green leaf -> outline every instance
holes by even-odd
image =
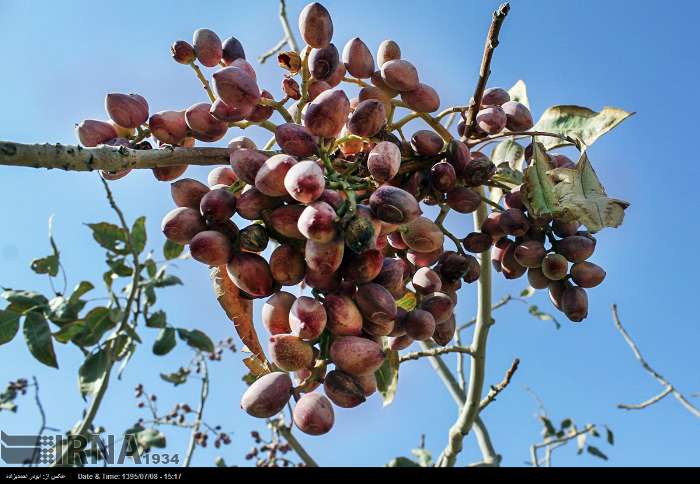
[[[381,367],[374,373],[377,381],[377,388],[383,399],[383,406],[388,406],[393,400],[397,390],[399,371],[399,355],[397,351],[392,350],[388,350],[384,361]]]
[[[31,268],[35,273],[40,274],[48,274],[54,278],[58,273],[59,267],[59,258],[58,254],[53,254],[48,256],[41,258],[34,259],[31,263]]]
[[[70,323],[63,326],[56,332],[53,335],[54,339],[60,343],[66,344],[79,334],[84,331],[85,325],[85,321],[76,321],[71,323]]]
[[[606,426],[605,425],[606,431],[606,439],[609,445],[614,445],[614,435],[612,430]]]
[[[588,108],[574,105],[556,105],[547,109],[533,128],[533,131],[541,131],[562,134],[580,140],[587,146],[592,145],[597,139],[611,130],[634,113],[611,107],[604,107],[602,111],[596,112]],[[572,144],[562,139],[550,137],[540,137],[541,143],[543,141],[546,151],[557,147]]]
[[[597,232],[606,227],[617,227],[623,223],[625,209],[629,207],[629,203],[618,199],[609,198],[591,165],[584,151],[575,169],[561,168],[555,169],[551,173],[559,182],[553,187],[559,201],[559,207],[555,216],[559,220],[566,222],[577,220],[582,223],[592,232]]]
[[[12,305],[15,312],[24,312],[30,309],[39,308],[48,304],[48,299],[41,294],[35,292],[9,289],[5,289],[0,296],[8,301]]]
[[[162,329],[161,329],[153,346],[153,353],[159,356],[162,356],[168,353],[174,348],[176,344],[175,329],[171,327],[167,327]]]
[[[55,296],[49,303],[50,310],[48,314],[49,320],[58,325],[66,324],[74,321],[79,318],[78,314],[80,309],[84,306],[84,302],[79,302],[75,305],[72,304],[62,296]]]
[[[146,244],[147,238],[146,230],[145,225],[145,217],[141,216],[135,220],[131,229],[131,239],[132,247],[137,253],[141,253],[144,249]]]
[[[535,290],[535,289],[530,286],[528,286],[528,287],[522,290],[520,294],[521,299],[522,298],[528,298],[534,295],[536,291]]]
[[[588,445],[587,448],[588,453],[594,456],[607,461],[608,459],[607,455],[606,455],[596,447],[594,446]]]
[[[550,167],[545,154],[541,147],[538,143],[533,143],[533,160],[526,170],[524,176],[524,183],[521,189],[523,197],[523,201],[527,208],[530,216],[536,219],[542,218],[546,219],[552,216],[558,207],[558,200],[555,191],[555,186],[548,174]]]
[[[491,158],[492,162],[497,165],[503,162],[507,162],[511,168],[516,169],[519,167],[519,163],[524,159],[524,149],[520,144],[515,141],[508,139],[497,144],[492,153]]]
[[[74,289],[69,299],[71,303],[77,302],[80,298],[82,296],[94,288],[94,286],[91,282],[87,281],[81,281]]]
[[[569,428],[572,424],[572,420],[569,418],[567,418],[563,420],[560,425],[560,428],[563,429]]]
[[[84,318],[85,324],[84,331],[75,338],[75,342],[81,346],[91,346],[98,343],[106,331],[114,327],[116,324],[112,319],[110,310],[105,307],[97,307],[90,310]]]
[[[146,326],[154,328],[162,328],[166,326],[167,322],[166,314],[164,311],[160,310],[149,315],[149,316],[146,320]]]
[[[411,451],[413,455],[417,458],[419,463],[421,467],[430,467],[432,464],[432,453],[427,450],[423,448],[418,448]]]
[[[518,80],[515,84],[508,92],[512,101],[518,102],[530,108],[526,85],[523,80]]]
[[[158,430],[153,428],[148,428],[140,431],[136,434],[136,439],[139,446],[145,450],[155,447],[156,448],[165,448],[166,444],[166,439],[165,435]]]
[[[23,330],[28,348],[31,353],[37,360],[46,365],[58,369],[58,365],[53,345],[51,332],[48,323],[43,314],[32,311],[27,314],[24,321]]]
[[[0,310],[0,345],[10,342],[16,335],[19,329],[19,325],[20,315],[12,311],[4,310]]]
[[[492,177],[492,180],[503,184],[507,186],[511,189],[522,184],[524,179],[523,173],[518,170],[513,168],[507,161],[503,161],[496,165],[496,171]],[[492,191],[498,189],[495,186]]]
[[[398,457],[392,460],[384,467],[422,467],[418,463],[406,457]]]
[[[546,321],[548,320],[553,322],[558,330],[561,328],[561,324],[559,322],[552,314],[540,311],[537,305],[531,305],[528,310],[529,314],[541,320]]]
[[[163,248],[163,254],[166,260],[171,260],[176,258],[180,256],[184,250],[184,246],[171,241],[166,239]]]
[[[396,302],[397,307],[399,307],[407,311],[411,311],[416,307],[417,301],[416,294],[408,289],[405,294],[399,299]]]
[[[179,338],[195,349],[210,353],[214,352],[214,345],[211,339],[203,332],[199,330],[189,330],[182,328],[178,328],[177,330]]]
[[[164,381],[171,383],[175,386],[185,383],[190,373],[191,370],[181,367],[176,372],[170,373],[161,373],[160,376]]]
[[[54,277],[58,274],[60,263],[60,255],[56,244],[52,234],[53,216],[52,214],[48,220],[48,225],[49,239],[52,250],[52,254],[42,258],[34,259],[31,263],[31,269],[38,274],[48,274],[52,277]]]
[[[92,230],[94,238],[99,245],[108,250],[114,253],[123,255],[129,253],[126,249],[126,234],[122,228],[113,224],[105,222],[89,224],[86,225]]]
[[[79,389],[83,398],[87,395],[91,395],[97,392],[106,376],[108,364],[108,354],[101,349],[86,358],[79,370]]]

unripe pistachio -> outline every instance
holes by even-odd
[[[326,397],[317,393],[307,393],[302,395],[293,410],[292,414],[295,425],[303,432],[310,435],[322,435],[330,431],[334,423],[334,414],[332,405]]]
[[[228,38],[223,42],[222,49],[222,59],[225,65],[228,66],[238,59],[246,59],[244,48],[239,40],[232,36]]]
[[[206,226],[198,210],[186,207],[179,207],[169,212],[164,217],[162,221],[161,228],[166,238],[171,241],[182,245],[188,244],[195,235],[200,232],[206,230]]]
[[[233,255],[232,259],[227,266],[228,275],[237,287],[253,297],[263,297],[271,295],[273,291],[274,283],[269,266],[266,260],[258,254],[247,252],[241,252]]]
[[[208,103],[198,103],[188,108],[185,113],[185,119],[188,126],[191,130],[194,137],[200,141],[211,142],[217,141],[223,138],[228,130],[228,124],[218,119],[211,114],[212,105]]]
[[[347,123],[348,130],[353,134],[363,137],[371,137],[377,134],[386,123],[386,112],[383,102],[375,99],[370,99],[360,102],[351,115]]]
[[[284,152],[293,156],[302,157],[312,156],[316,152],[318,139],[303,126],[293,123],[286,123],[278,126],[275,131],[276,142]]]
[[[292,381],[288,374],[283,372],[273,372],[264,375],[254,382],[251,385],[242,396],[240,406],[250,415],[259,418],[268,418],[273,416],[280,412],[290,399],[292,392]]]
[[[185,178],[171,184],[171,193],[173,200],[178,207],[191,207],[189,208],[199,209],[200,203],[203,196],[209,192],[209,187],[196,180],[189,178]]]
[[[312,77],[317,80],[322,81],[328,79],[335,72],[340,61],[338,51],[335,45],[331,43],[325,47],[312,49],[308,57],[309,70]]]
[[[388,87],[400,92],[413,91],[419,87],[419,80],[416,68],[409,62],[405,60],[399,60],[397,59],[388,61],[381,65],[381,72],[382,78]]]
[[[276,334],[269,338],[268,348],[272,362],[284,371],[296,371],[305,368],[309,368],[313,363],[313,349],[309,344],[297,336],[290,334]]]
[[[148,113],[149,109],[147,101],[141,96],[137,94],[132,94],[110,93],[105,97],[105,109],[110,118],[118,125],[123,127],[132,129],[140,126],[148,120]]]
[[[327,90],[320,94],[309,104],[304,116],[304,124],[312,134],[321,137],[329,138],[336,137],[340,132],[347,120],[350,110],[350,103],[345,93],[341,90]]]
[[[525,105],[515,101],[508,101],[502,105],[502,109],[507,118],[506,127],[511,131],[519,132],[521,131],[525,131],[533,127],[533,120],[529,109]]]
[[[246,71],[238,67],[231,66],[221,69],[213,74],[213,81],[214,89],[218,96],[228,105],[235,108],[244,105],[257,104],[261,96],[260,91],[254,78],[249,75]]]
[[[283,244],[274,249],[269,260],[269,264],[272,276],[276,282],[283,286],[294,286],[303,280],[305,274],[306,268],[303,254],[289,245]]]
[[[94,147],[107,142],[118,137],[116,129],[109,122],[94,120],[85,120],[76,126],[76,135],[81,144],[86,147]]]
[[[498,105],[500,106],[509,101],[510,101],[510,97],[509,93],[505,89],[497,87],[493,87],[485,90],[482,97],[481,105],[484,106]]]
[[[383,65],[383,64],[391,60],[397,60],[401,58],[401,51],[399,45],[395,41],[389,39],[382,41],[378,48],[377,55],[377,64],[380,69]]]
[[[162,111],[150,116],[148,124],[154,137],[163,143],[173,145],[178,145],[186,138],[188,129],[185,118],[185,111]]]
[[[255,187],[263,193],[272,197],[278,197],[287,195],[287,191],[284,185],[284,180],[287,173],[298,161],[294,158],[285,154],[277,154],[267,159],[261,166],[257,172],[254,179]]]
[[[299,15],[299,29],[302,37],[307,44],[314,48],[323,48],[329,44],[333,35],[333,23],[330,15],[324,6],[317,2],[307,4]]]
[[[222,55],[222,46],[221,41],[216,33],[208,29],[200,28],[195,31],[193,35],[193,47],[198,60],[206,67],[214,67],[221,61]]]
[[[374,61],[371,53],[365,43],[360,38],[355,37],[346,44],[343,50],[342,59],[348,73],[356,78],[363,79],[370,78],[374,71]]]
[[[437,111],[440,106],[440,98],[436,90],[427,84],[419,83],[417,88],[411,91],[406,91],[401,93],[401,98],[403,102],[416,112],[425,113],[431,113]]]

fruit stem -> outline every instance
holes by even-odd
[[[209,82],[202,72],[199,66],[194,61],[189,64],[202,84],[204,89],[206,92],[211,102],[213,103],[217,100],[212,90]]]

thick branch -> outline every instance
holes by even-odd
[[[494,449],[487,427],[478,415],[474,424],[474,433],[482,455],[482,461],[472,465],[477,466],[499,466],[501,457]],[[466,399],[466,396],[452,373],[440,356],[430,356],[429,358],[431,365],[435,371],[442,380],[457,406],[460,410]],[[436,348],[435,344],[431,342],[419,342],[424,351],[428,351]]]
[[[669,392],[692,414],[696,417],[700,418],[700,410],[688,401],[686,397],[676,389],[670,382],[651,367],[643,357],[637,346],[625,329],[620,321],[617,309],[617,305],[612,305],[612,314],[615,326],[621,334],[644,369],[649,373],[665,388],[664,392],[638,405],[618,405],[618,408],[623,408],[628,410],[645,408],[663,399]]]
[[[103,145],[95,148],[84,148],[79,146],[55,144],[36,144],[32,145],[0,141],[0,165],[33,167],[32,168],[62,169],[68,171],[91,171],[96,170],[117,171],[129,168],[139,169],[188,164],[193,165],[224,165],[229,163],[229,154],[227,148],[185,148],[138,150]]]

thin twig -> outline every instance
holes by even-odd
[[[430,357],[453,353],[459,353],[471,355],[473,354],[472,349],[468,347],[453,345],[455,346],[441,347],[437,347],[426,350],[413,352],[405,354],[400,357],[400,363],[413,360],[417,360],[424,357]]]
[[[297,454],[300,457],[307,467],[318,467],[318,465],[315,461],[291,432],[291,429],[282,423],[283,424],[278,425],[277,430],[282,437],[286,440],[289,445]]]
[[[584,434],[589,433],[594,430],[596,426],[593,424],[588,424],[584,429],[580,430],[568,435],[553,440],[547,441],[537,444],[533,444],[530,449],[531,451],[531,457],[532,463],[534,467],[539,467],[539,459],[537,455],[537,451],[542,448],[564,443],[576,438],[580,435]]]
[[[499,384],[492,386],[487,396],[482,399],[479,406],[479,412],[482,412],[489,404],[495,400],[499,393],[500,393],[509,385],[514,374],[517,370],[519,366],[520,360],[517,358],[513,360],[510,368],[507,371],[503,380]]]
[[[196,447],[196,435],[199,431],[202,421],[203,414],[209,391],[209,380],[208,367],[206,362],[206,358],[202,357],[200,360],[203,368],[202,379],[200,390],[200,400],[195,419],[193,423],[187,450],[183,462],[183,467],[189,467],[191,463],[192,457]]]
[[[492,312],[504,306],[513,300],[523,301],[510,295],[506,295],[498,302],[492,306],[491,310]],[[458,333],[476,324],[477,319],[476,317],[461,326],[456,329]]]
[[[494,12],[485,44],[480,67],[479,77],[475,91],[467,110],[463,140],[468,140],[475,127],[476,117],[478,111],[480,107],[482,98],[491,72],[490,66],[495,48],[500,44],[498,39],[501,27],[510,9],[509,3],[504,3]]]
[[[288,42],[286,37],[284,37],[268,51],[258,57],[258,62],[263,65],[268,59],[278,53]]]
[[[641,354],[640,350],[622,325],[618,314],[617,305],[612,305],[612,314],[615,326],[622,335],[625,340],[637,359],[645,370],[653,376],[665,389],[662,393],[643,403],[638,405],[627,405],[621,404],[617,407],[629,410],[645,408],[659,401],[669,393],[663,394],[669,390],[677,400],[692,414],[696,417],[700,418],[700,410],[687,400],[687,398],[674,387],[670,382],[651,367]]]
[[[200,81],[211,102],[213,103],[217,100],[212,90],[209,82],[202,72],[199,66],[193,61],[190,65],[194,71],[197,77]]]

